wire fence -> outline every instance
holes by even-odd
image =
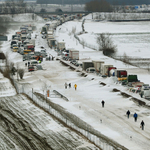
[[[70,113],[64,109],[64,108],[57,104],[52,102],[51,100],[44,95],[40,93],[34,91],[34,89],[29,86],[31,85],[27,83],[21,84],[17,80],[13,79],[14,84],[18,93],[20,94],[23,93],[29,96],[37,105],[41,107],[52,115],[54,116],[60,120],[65,124],[71,128],[75,130],[83,135],[92,142],[100,149],[105,150],[128,150],[125,147],[103,135],[98,131],[96,130],[90,125],[85,122],[75,115]],[[58,94],[56,91],[54,92]]]
[[[87,47],[92,49],[95,50],[99,51],[99,47],[97,45],[93,45],[88,43],[83,40],[79,40],[81,39],[76,35],[78,34],[74,34],[75,39],[84,47]]]

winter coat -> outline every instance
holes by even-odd
[[[130,111],[128,110],[126,114],[129,115],[130,115]]]
[[[142,126],[146,125],[145,124],[142,120],[141,125]]]
[[[132,116],[135,118],[139,117],[138,116],[136,113]]]

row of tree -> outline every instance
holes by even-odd
[[[92,1],[90,0],[37,0],[36,3],[39,4],[85,4],[87,2]]]
[[[28,13],[26,12],[31,13],[35,12],[34,11],[33,5],[32,7],[31,5],[29,9],[29,6],[27,9],[27,6],[25,2],[23,1],[25,0],[6,0],[5,3],[2,3],[0,8],[0,12],[3,13],[8,13],[12,14],[21,13]]]
[[[112,12],[113,10],[112,6],[105,0],[101,0],[99,1],[96,0],[89,2],[85,4],[85,9],[86,11],[99,12]]]
[[[36,3],[39,4],[84,4],[91,1],[92,0],[36,0]],[[136,5],[149,4],[150,2],[149,0],[108,0],[106,1],[112,5]],[[96,0],[99,1],[101,0]]]

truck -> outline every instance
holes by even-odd
[[[41,34],[47,34],[47,27],[45,26],[43,26],[41,30]]]
[[[118,81],[123,81],[127,80],[127,71],[125,70],[116,70],[115,75],[117,77]]]
[[[76,50],[71,49],[70,51],[69,49],[69,58],[77,60],[79,60],[79,52],[80,51]]]
[[[104,62],[104,61],[95,60],[91,61],[93,62],[95,70],[97,71],[95,72],[100,72],[101,68],[101,64],[105,63]]]
[[[31,42],[34,46],[35,48],[35,39],[30,39],[30,44]]]
[[[28,28],[28,33],[32,33],[33,31],[32,32],[32,27],[30,25]]]
[[[21,40],[22,42],[26,40],[27,36],[27,34],[21,34]]]
[[[56,47],[56,40],[54,38],[50,38],[49,40],[48,38],[48,44],[50,48],[55,47]]]
[[[108,67],[108,76],[110,77],[111,76],[115,76],[115,70],[118,68],[114,67]]]
[[[109,72],[108,74],[109,70],[112,70],[110,68],[114,67],[112,66],[114,65],[107,64],[101,64],[101,73],[100,71],[101,75],[104,75],[109,76]]]
[[[47,43],[50,39],[54,39],[54,36],[53,35],[49,35],[48,37],[47,35]]]
[[[92,61],[90,60],[85,60],[87,61],[83,61],[82,64],[82,69],[85,70],[90,67],[94,67],[94,65]]]
[[[34,45],[31,43],[29,43],[25,45],[25,49],[32,50],[30,51],[34,52]]]
[[[65,42],[58,42],[57,45],[57,50],[61,50],[65,49]]]
[[[47,36],[48,37],[49,36],[53,36],[53,30],[48,30],[47,33],[46,37]]]
[[[137,75],[128,75],[127,80],[129,82],[138,82],[138,79]]]

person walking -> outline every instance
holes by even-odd
[[[105,101],[103,99],[102,101],[101,104],[102,102],[102,107],[104,107]]]
[[[137,121],[137,117],[138,117],[137,113],[134,113],[133,118],[134,116],[135,122]]]
[[[30,62],[28,62],[28,66],[30,66]]]
[[[126,113],[128,118],[129,118],[130,113],[129,109]]]
[[[143,120],[142,121],[140,125],[142,126],[139,126],[143,129],[141,130],[144,130],[144,126],[145,124]]]
[[[67,89],[67,83],[65,83],[65,89]]]
[[[71,83],[69,83],[69,88],[71,88]]]
[[[77,84],[74,85],[76,91],[77,88]]]

